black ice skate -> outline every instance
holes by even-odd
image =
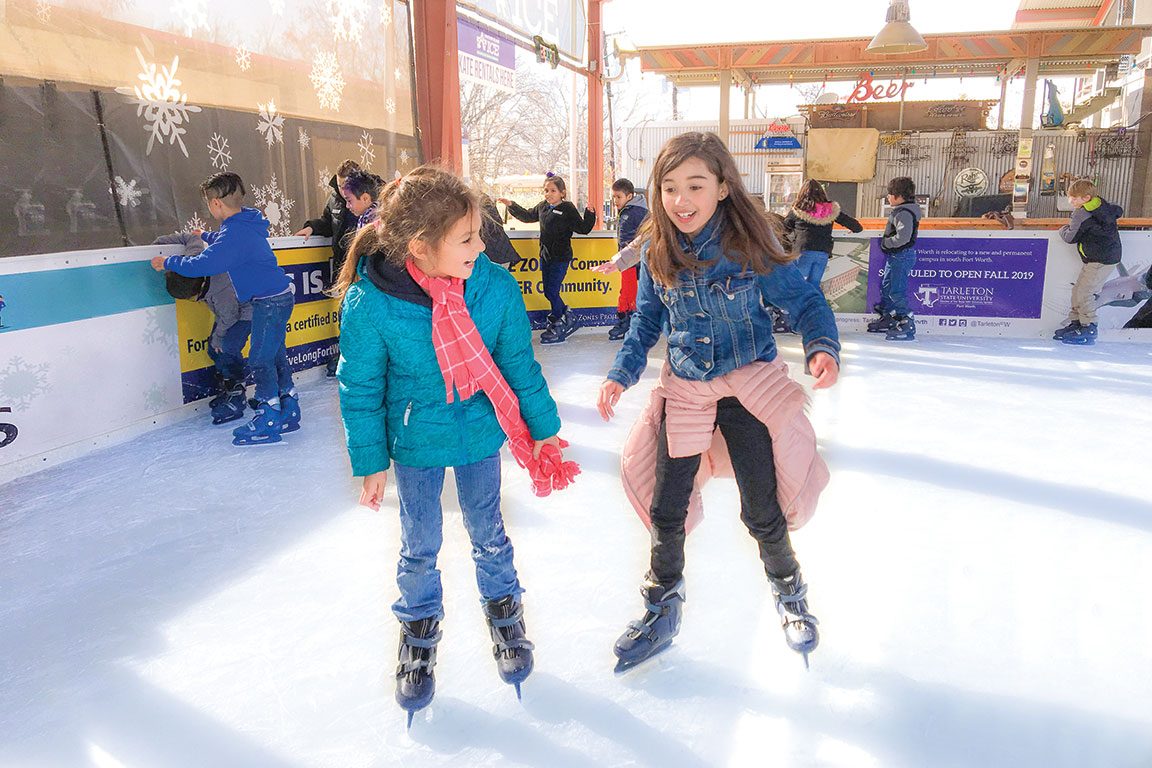
[[[558,319],[549,325],[540,336],[540,342],[543,344],[552,344],[564,342],[579,327],[577,322],[568,311]]]
[[[609,340],[622,340],[628,333],[634,312],[630,311],[618,312],[618,321],[607,333]]]
[[[894,313],[888,312],[881,312],[879,317],[869,322],[867,326],[866,331],[870,333],[887,333],[894,326],[896,321]]]
[[[496,600],[485,602],[484,609],[493,642],[493,653],[501,679],[506,683],[514,686],[519,700],[521,696],[520,684],[531,674],[534,662],[533,655],[534,644],[527,640],[523,614],[523,606],[514,596],[509,596]]]
[[[669,647],[680,629],[684,596],[684,583],[682,579],[674,586],[668,589],[648,581],[640,589],[645,601],[646,613],[640,620],[631,622],[623,635],[615,642],[614,653],[619,658],[615,670],[618,674],[637,665]]]
[[[886,336],[886,340],[914,340],[916,331],[915,320],[911,314],[905,315],[895,315],[893,319],[893,324],[887,331]]]
[[[1080,321],[1077,319],[1071,321],[1064,326],[1054,331],[1053,338],[1055,340],[1061,340],[1070,333],[1076,332],[1081,326]]]
[[[775,599],[776,608],[780,615],[787,644],[794,651],[801,654],[804,659],[805,667],[808,668],[808,655],[815,650],[819,642],[819,634],[816,627],[818,620],[808,612],[806,597],[808,587],[804,582],[800,572],[796,572],[787,578],[769,577]]]
[[[428,706],[435,693],[434,667],[436,662],[436,647],[442,636],[438,626],[438,620],[429,618],[413,622],[401,622],[401,635],[399,649],[399,664],[396,674],[396,702],[407,711],[407,727],[410,728],[414,713]]]
[[[247,403],[245,396],[245,387],[242,381],[227,379],[222,382],[221,391],[208,402],[212,416],[212,424],[217,425],[227,423],[243,417]]]

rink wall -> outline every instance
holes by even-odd
[[[205,410],[212,380],[206,342],[212,318],[203,304],[172,300],[148,262],[155,255],[175,254],[174,246],[142,246],[0,259],[0,293],[7,305],[0,314],[0,483]],[[919,260],[909,286],[920,335],[987,336],[1046,339],[1064,319],[1080,264],[1073,248],[1061,241],[1054,230],[987,230],[920,231]],[[331,276],[326,239],[279,238],[271,241],[281,263],[292,276],[298,300],[289,325],[289,356],[297,372],[323,365],[337,350],[337,305],[320,292]],[[822,285],[843,332],[861,332],[879,292],[883,258],[875,243],[876,231],[839,235]],[[1125,231],[1123,268],[1105,286],[1099,300],[1101,340],[1152,340],[1152,330],[1123,328],[1152,294],[1144,283],[1152,258],[1152,231]],[[602,276],[590,270],[616,253],[614,232],[574,238],[574,259],[562,292],[585,325],[614,323],[620,275]],[[535,233],[511,232],[512,244],[525,259],[510,270],[520,284],[528,312],[538,326],[546,314]]]
[[[202,303],[173,300],[165,290],[163,277],[150,267],[152,256],[179,254],[179,246],[142,246],[0,259],[0,293],[6,305],[0,315],[0,483],[205,410],[213,379],[206,347],[213,317]],[[329,278],[331,249],[323,239],[280,238],[270,240],[281,264],[293,278],[297,302],[288,326],[288,355],[296,372],[322,365],[337,351],[337,303],[320,292]]]

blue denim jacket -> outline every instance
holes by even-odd
[[[681,247],[698,258],[712,262],[706,270],[681,272],[676,287],[669,289],[655,283],[644,259],[641,264],[636,315],[607,378],[629,388],[638,381],[647,364],[647,353],[659,339],[662,330],[668,339],[667,358],[673,372],[684,379],[707,381],[756,361],[772,361],[777,355],[768,303],[788,310],[794,326],[802,332],[806,358],[823,350],[839,361],[840,344],[833,314],[819,288],[805,281],[794,263],[776,266],[769,275],[758,275],[725,258],[720,250],[724,211],[720,210],[691,241],[681,235]]]

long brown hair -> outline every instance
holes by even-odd
[[[814,209],[817,204],[830,202],[823,187],[820,182],[814,179],[809,179],[804,184],[798,194],[793,207],[799,211],[810,212]]]
[[[782,249],[762,210],[745,188],[733,157],[717,135],[710,132],[690,132],[674,137],[662,148],[655,161],[650,183],[653,212],[638,236],[650,240],[647,262],[653,278],[666,287],[675,287],[678,273],[687,269],[704,270],[708,264],[684,253],[679,242],[679,231],[664,210],[662,202],[662,182],[666,175],[691,158],[701,159],[720,182],[727,184],[728,194],[718,205],[718,211],[722,217],[722,250],[726,257],[759,274],[768,274],[775,264],[785,264],[795,259]]]
[[[401,178],[386,184],[377,201],[377,217],[375,221],[359,229],[351,242],[339,275],[330,292],[335,298],[342,298],[352,284],[358,280],[358,264],[367,255],[378,252],[395,265],[402,266],[410,257],[409,242],[416,238],[436,248],[460,219],[479,209],[479,201],[474,192],[456,175],[435,165],[422,165]]]

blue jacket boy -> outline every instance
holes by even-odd
[[[268,241],[269,222],[257,209],[245,207],[222,222],[219,232],[205,232],[200,236],[209,246],[197,256],[168,256],[163,263],[164,268],[191,277],[207,276],[227,272],[233,284],[239,302],[244,303],[253,299],[277,295],[288,289],[291,280],[279,265]]]

